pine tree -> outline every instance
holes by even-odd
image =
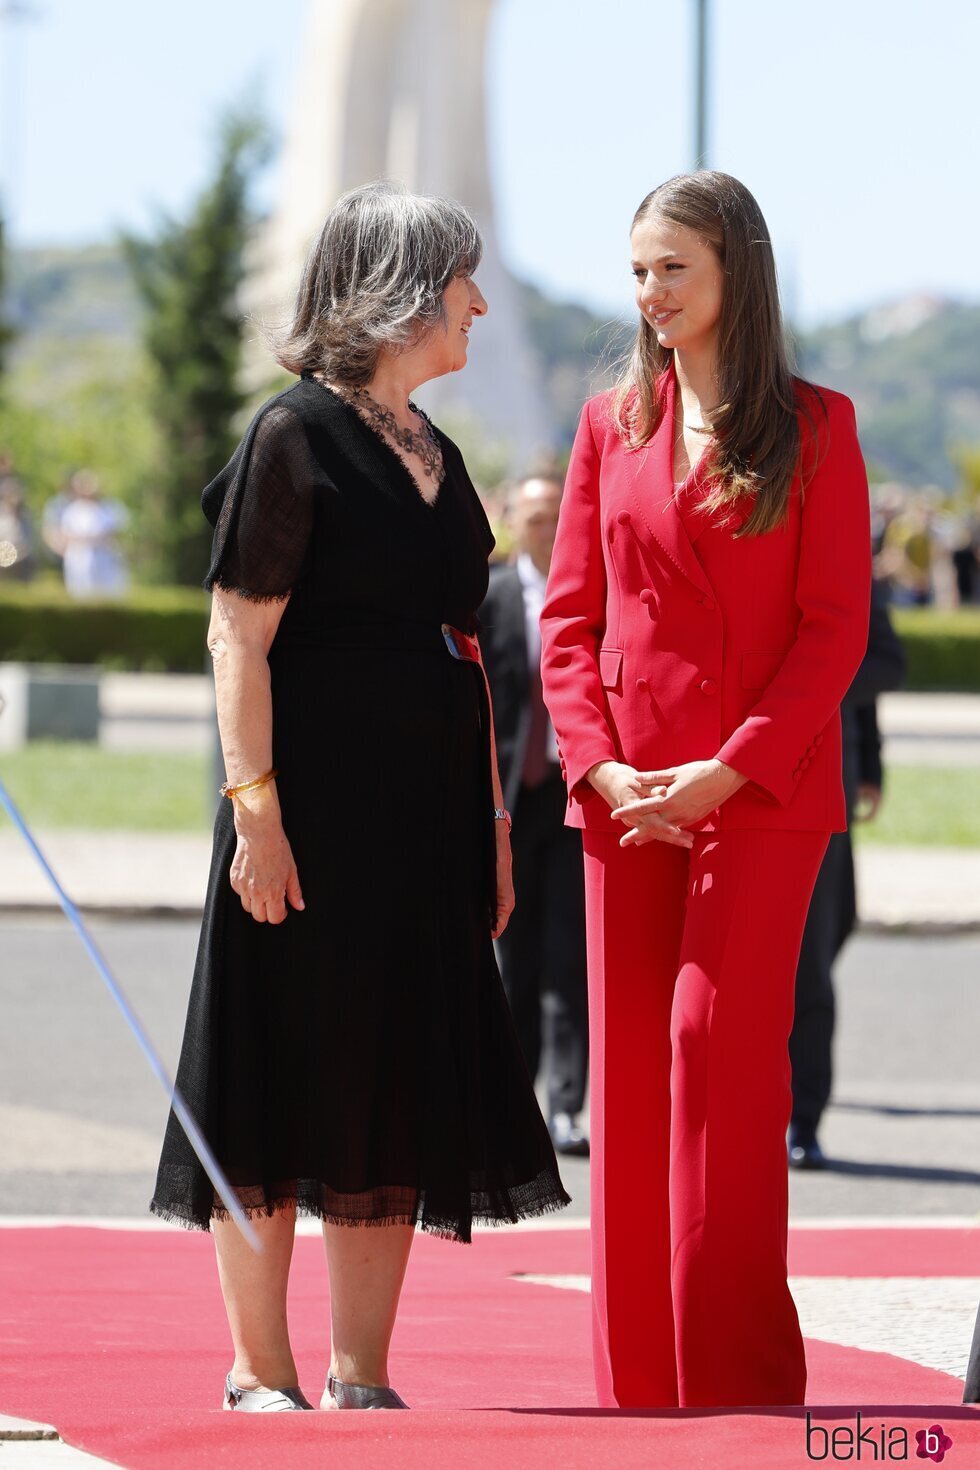
[[[216,173],[194,206],[186,223],[164,220],[154,240],[123,236],[123,249],[144,309],[142,333],[144,347],[156,370],[151,405],[164,448],[164,458],[144,523],[157,548],[156,569],[162,580],[198,585],[207,567],[211,532],[200,511],[200,492],[229,458],[236,440],[235,418],[245,402],[239,383],[243,323],[238,298],[244,275],[244,256],[252,222],[248,198],[250,179],[266,152],[265,128],[254,116],[230,115],[221,125]]]

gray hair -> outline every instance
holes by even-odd
[[[482,241],[474,220],[462,206],[448,199],[414,194],[391,182],[376,182],[345,193],[330,212],[306,262],[292,323],[277,343],[276,359],[288,372],[318,371],[330,380],[360,387],[372,379],[381,351],[398,352],[412,346],[436,323],[445,320],[442,294],[454,276],[473,274],[482,256]]]

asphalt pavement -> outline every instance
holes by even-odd
[[[976,1041],[980,1028],[980,938],[873,935],[852,939],[840,967],[836,1092],[821,1135],[834,1166],[827,1173],[791,1176],[793,1220],[860,1217],[980,1217],[980,1079]],[[66,921],[0,915],[4,1025],[0,1031],[0,1214],[145,1218],[168,1104],[128,1029]],[[95,935],[172,1072],[176,1062],[197,938],[193,921],[96,921]],[[588,1165],[580,1160],[561,1161],[574,1217],[588,1216]]]

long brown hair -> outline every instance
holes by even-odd
[[[800,457],[799,407],[810,415],[806,386],[791,370],[783,331],[773,250],[766,222],[754,196],[736,178],[722,172],[707,170],[674,176],[648,194],[637,209],[631,227],[654,215],[697,232],[716,252],[725,276],[718,332],[719,403],[709,408],[714,434],[705,451],[710,486],[701,508],[707,513],[728,513],[754,501],[750,514],[736,535],[763,534],[783,524]],[[661,377],[673,365],[673,350],[661,347],[651,324],[641,315],[635,339],[623,366],[613,401],[614,420],[630,449],[648,444],[665,411]]]

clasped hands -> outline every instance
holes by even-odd
[[[614,761],[600,762],[587,773],[587,778],[612,809],[613,818],[622,821],[629,829],[620,840],[620,847],[636,846],[657,840],[690,849],[693,844],[693,835],[686,829],[702,820],[744,784],[746,778],[718,759],[691,762],[655,771],[639,771],[629,765]]]

